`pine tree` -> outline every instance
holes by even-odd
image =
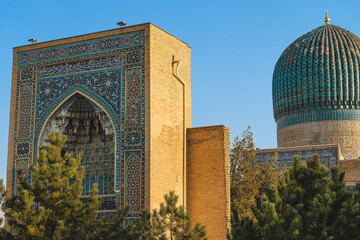
[[[184,208],[181,206],[177,206],[178,198],[179,198],[172,190],[169,193],[164,195],[165,203],[160,203],[160,210],[153,210],[150,224],[148,228],[148,232],[145,232],[144,239],[155,239],[164,240],[168,239],[173,240],[187,240],[185,239],[194,240],[199,240],[206,239],[206,227],[198,223],[191,229],[191,223],[190,214],[184,211]]]
[[[125,219],[128,214],[129,210],[129,205],[124,208],[119,208],[117,213],[117,217],[112,221],[106,218],[99,221],[96,228],[94,232],[91,236],[91,239],[96,240],[137,240],[142,238],[145,231],[147,231],[149,224],[149,213],[145,210],[143,210],[140,221],[133,223],[125,223]]]
[[[3,180],[1,178],[0,180],[0,209],[3,210],[4,210],[3,206],[4,202],[4,200],[6,193],[5,188],[3,184]],[[5,228],[0,228],[0,240],[11,240],[13,239],[12,234],[11,234],[4,229]],[[4,218],[0,218],[0,225],[2,225],[4,220]]]
[[[242,219],[240,225],[233,234],[235,239],[244,239],[240,236],[252,234],[255,239],[359,239],[359,217],[360,217],[358,192],[354,197],[351,191],[345,190],[344,174],[339,171],[338,167],[334,167],[331,171],[331,178],[328,170],[320,164],[319,156],[315,156],[314,159],[309,160],[304,164],[300,164],[299,157],[294,157],[294,165],[286,171],[284,181],[280,182],[278,186],[267,190],[259,202],[252,208],[255,217],[254,220],[247,218]]]
[[[3,184],[3,179],[0,179],[0,212],[2,209],[2,207],[4,203],[4,199],[6,192],[5,193],[5,188]],[[4,220],[4,219],[0,217],[0,225],[2,225],[2,223]]]
[[[89,239],[89,236],[93,231],[94,224],[100,204],[100,199],[96,196],[97,190],[95,184],[89,196],[82,202],[80,198],[83,189],[82,184],[85,171],[83,167],[79,167],[80,161],[80,157],[72,158],[68,153],[62,154],[62,150],[67,138],[59,133],[50,133],[49,138],[49,144],[40,148],[40,157],[37,162],[31,165],[31,183],[29,183],[29,175],[19,172],[19,182],[17,185],[17,193],[6,201],[8,223],[12,227],[12,232],[16,234],[18,239]]]

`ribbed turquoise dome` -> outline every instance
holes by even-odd
[[[273,98],[274,116],[276,121],[283,116],[304,111],[320,109],[360,109],[360,88],[359,90],[360,72],[359,66],[360,62],[360,38],[349,31],[334,25],[328,24],[315,29],[299,38],[286,48],[277,62],[274,72],[273,79]]]

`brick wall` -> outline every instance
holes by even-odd
[[[356,159],[352,160],[343,160],[339,161],[340,170],[345,172],[345,181],[347,184],[351,184],[355,185],[355,182],[360,182],[360,160]]]
[[[215,239],[227,239],[226,235],[230,228],[230,182],[229,153],[230,149],[229,130],[226,126],[211,126],[209,127],[192,128],[187,130],[187,151],[188,155],[187,162],[187,201],[188,211],[190,211],[193,224],[198,222],[207,226],[207,235],[210,240]]]
[[[184,144],[183,140],[184,132],[184,116],[183,111],[184,107],[183,86],[173,74],[174,70],[173,59],[178,60],[182,62],[179,68],[179,74],[186,83],[186,127],[191,128],[191,81],[190,77],[191,61],[191,50],[187,44],[154,25],[150,25],[149,38],[149,48],[150,66],[149,79],[146,83],[146,90],[148,105],[147,111],[149,118],[145,120],[149,124],[147,130],[150,131],[148,136],[150,152],[147,159],[149,178],[149,188],[150,194],[149,199],[150,209],[158,208],[160,202],[164,202],[163,195],[172,190],[179,196],[179,204],[184,205]]]

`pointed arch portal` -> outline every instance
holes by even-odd
[[[85,175],[83,183],[83,190],[82,195],[86,196],[90,194],[93,184],[97,185],[99,192],[103,199],[101,210],[116,210],[115,197],[115,159],[116,155],[115,150],[115,130],[109,116],[97,105],[85,96],[79,93],[75,93],[57,108],[48,119],[43,128],[40,138],[40,145],[46,144],[49,132],[59,131],[68,136],[64,151],[65,150],[73,157],[81,156],[81,164],[85,169]]]

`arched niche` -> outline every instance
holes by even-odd
[[[114,192],[115,154],[115,136],[114,127],[108,115],[95,103],[85,96],[79,93],[75,93],[57,108],[48,119],[42,131],[40,138],[40,145],[47,144],[47,137],[50,132],[58,131],[68,136],[64,150],[74,157],[81,156],[81,165],[85,167],[85,175],[83,183],[83,196],[88,196],[94,183],[98,186],[99,195],[105,196],[114,196]]]

